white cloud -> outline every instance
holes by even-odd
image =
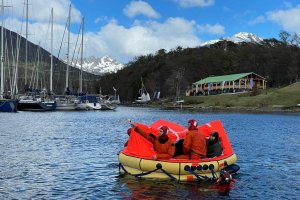
[[[295,32],[300,33],[300,5],[297,6],[297,7],[285,10],[281,10],[273,11],[267,13],[268,19],[272,21],[277,23],[283,27],[283,29],[289,32]]]
[[[33,0],[29,0],[28,11],[29,12],[28,17],[29,21],[49,22],[50,16],[51,8],[53,8],[55,22],[60,23],[65,23],[68,16],[69,5],[71,4],[71,0],[53,0],[49,1]],[[8,12],[12,13],[13,17],[21,18],[25,19],[25,10],[24,0],[11,0],[11,5],[9,2],[8,4],[12,8],[6,8],[7,12]],[[81,15],[80,11],[73,6],[72,5],[71,14],[71,18],[72,22],[77,22],[78,24],[81,20]]]
[[[99,17],[94,20],[94,23],[97,24],[101,22],[108,22],[109,20],[110,19],[106,16],[101,16],[103,17]]]
[[[160,17],[159,13],[154,10],[149,4],[143,1],[133,1],[125,7],[123,11],[125,15],[131,18],[132,18],[138,15],[142,15],[146,16],[150,18],[158,18]]]
[[[201,31],[199,32],[211,33],[209,34],[223,35],[225,33],[225,29],[224,26],[223,26],[219,24],[212,25],[208,24],[204,24],[206,25],[202,25],[198,26],[198,29]]]
[[[264,16],[262,15],[259,16],[254,19],[248,22],[250,23],[247,24],[251,25],[254,25],[264,23],[266,20]]]
[[[96,24],[98,24],[101,20],[102,22],[102,18],[99,17],[95,19],[94,22]]]
[[[195,34],[196,28],[195,22],[186,20],[181,18],[170,18],[163,23],[153,22],[149,22],[143,25],[136,25],[130,28],[126,28],[114,22],[112,22],[103,27],[98,33],[87,33],[87,54],[91,55],[97,53],[96,57],[107,54],[112,56],[123,62],[127,62],[132,58],[136,56],[149,54],[163,48],[167,50],[170,50],[178,46],[187,47],[194,47],[200,45],[200,41]]]
[[[174,49],[178,46],[184,47],[193,47],[198,46],[202,43],[197,36],[198,26],[196,22],[192,20],[187,20],[183,18],[169,18],[162,22],[152,21],[145,22],[135,20],[131,26],[127,27],[121,25],[114,19],[105,23],[98,32],[89,32],[86,28],[85,36],[84,53],[84,57],[94,56],[99,57],[109,55],[120,62],[126,63],[134,58],[132,57],[153,53],[162,48],[168,50]],[[33,10],[44,9],[40,16],[36,15],[30,15],[29,26],[29,32],[28,40],[36,44],[39,44],[50,52],[50,27],[49,20],[51,6],[46,9],[38,7]],[[59,4],[63,0],[53,0],[51,2],[57,2],[62,8],[56,10],[61,10],[61,18],[54,9],[55,19],[57,19],[54,24],[54,55],[57,56],[61,44],[62,47],[59,58],[65,60],[67,48],[67,35],[64,36],[64,41],[62,41],[62,37],[65,30],[65,25],[68,13],[68,0],[64,3]],[[19,8],[14,5],[14,13],[13,18],[5,18],[5,27],[20,34],[25,37],[25,22],[20,19],[22,15],[23,3],[19,3]],[[73,24],[71,29],[70,48],[69,57],[71,58],[73,54],[78,33],[79,23]],[[30,0],[31,7],[38,0]],[[79,21],[80,17],[80,11],[76,12]],[[7,17],[13,14],[7,12]],[[16,8],[21,11],[16,12]],[[99,23],[99,19],[94,21]]]
[[[203,7],[210,6],[214,5],[215,0],[174,0],[182,7]]]

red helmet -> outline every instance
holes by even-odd
[[[198,124],[196,120],[192,119],[188,121],[188,128],[189,130],[193,130],[197,129]]]
[[[167,134],[169,129],[167,126],[163,126],[158,129],[163,132],[161,133],[163,134]]]

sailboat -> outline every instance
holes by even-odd
[[[48,96],[46,89],[44,89],[41,91],[40,91],[37,89],[32,92],[27,92],[27,94],[22,96],[20,96],[20,99],[17,108],[22,111],[52,111],[56,109],[56,103],[52,98]],[[39,72],[37,69],[36,73],[37,78],[36,79],[36,84],[35,88],[38,88],[38,82],[39,84],[38,76]],[[39,67],[39,47],[38,50],[38,57],[37,68]]]
[[[96,96],[94,95],[86,95],[82,96],[79,96],[79,98],[80,104],[84,105],[87,111],[88,110],[101,110],[101,105],[98,101]]]
[[[2,96],[1,98],[0,96],[0,112],[16,112],[17,110],[17,108],[18,100],[11,99],[7,99]]]
[[[141,87],[139,91],[140,96],[139,96],[137,100],[136,98],[136,102],[141,103],[146,103],[150,101],[151,99],[149,93],[147,91],[145,86],[143,82],[143,80],[141,77]]]
[[[99,96],[98,96],[94,94],[80,96],[79,99],[81,103],[86,105],[86,109],[89,110],[115,110],[117,106],[116,105],[116,104],[111,103],[109,98],[107,97],[109,96],[103,96],[101,93],[101,86],[100,88],[100,92]]]
[[[20,96],[20,99],[18,105],[18,110],[27,111],[52,111],[56,109],[56,101],[50,96],[46,95],[46,90],[42,90],[41,92],[33,93],[32,92],[25,94],[27,95]],[[53,7],[51,10],[51,19],[52,23],[51,32],[51,48],[52,48],[53,36]],[[52,69],[53,67],[51,65],[50,79],[50,93],[52,90]],[[37,66],[39,63],[39,51],[40,47],[39,46],[37,53],[38,57],[38,61]],[[38,88],[38,70],[37,73],[37,81],[36,88]],[[52,49],[51,50],[51,63],[52,65]]]
[[[65,86],[66,88],[66,94],[61,96],[56,96],[57,105],[56,110],[66,111],[69,110],[69,111],[74,110],[87,110],[87,105],[86,105],[77,97],[71,94],[70,90],[69,89],[69,67],[70,63],[69,56],[70,33],[71,13],[71,4],[69,7],[69,14],[67,22],[68,28],[68,40],[67,45],[68,43],[67,52],[67,61],[66,80]],[[83,32],[84,18],[82,18],[82,42],[81,51],[83,51]],[[80,79],[80,93],[82,93],[82,70],[81,68]]]
[[[115,110],[117,107],[118,106],[114,103],[110,102],[110,100],[104,100],[102,99],[98,102],[100,102],[101,108],[100,110]]]
[[[117,90],[114,86],[113,88],[114,92],[114,97],[110,97],[109,100],[111,104],[120,104],[121,102],[120,103],[120,98],[118,94],[117,96]]]
[[[3,51],[4,31],[3,25],[4,25],[3,21],[4,9],[3,0],[2,0],[1,9],[2,20],[1,31],[1,74],[0,99],[0,112],[15,112],[17,111],[16,107],[17,109],[18,100],[12,99],[10,98],[12,97],[6,98],[6,96],[4,94],[4,82],[5,84],[4,77],[4,55]]]

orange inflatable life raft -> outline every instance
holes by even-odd
[[[152,158],[156,153],[153,149],[153,144],[151,143],[139,134],[132,130],[126,147],[118,154],[119,164],[119,170],[121,174],[126,174],[141,178],[168,179],[172,179],[180,181],[194,181],[213,180],[217,180],[224,169],[225,170],[234,173],[240,169],[236,164],[237,157],[233,150],[228,137],[221,121],[217,120],[202,125],[197,128],[201,130],[205,137],[208,137],[212,131],[217,131],[219,134],[219,139],[223,149],[223,153],[219,156],[212,158],[206,158],[198,160],[178,159],[152,160]],[[149,126],[139,123],[135,123],[141,128],[154,134],[158,135],[158,129],[162,126],[169,126],[169,137],[175,144],[177,140],[184,139],[187,132],[187,128],[173,122],[165,120],[158,120]]]

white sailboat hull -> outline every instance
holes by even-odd
[[[88,110],[101,110],[101,108],[102,108],[100,103],[85,103],[87,107]]]

